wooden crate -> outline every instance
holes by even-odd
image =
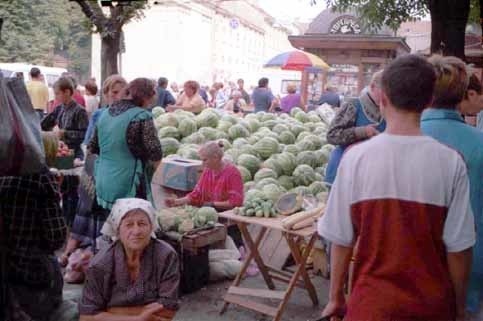
[[[215,244],[219,242],[225,241],[227,235],[227,231],[225,226],[221,224],[217,224],[214,228],[200,231],[193,233],[183,235],[182,244],[184,249],[188,249],[192,251],[196,251],[196,249]]]

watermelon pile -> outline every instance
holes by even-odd
[[[242,118],[224,115],[213,109],[206,109],[197,115],[181,110],[166,114],[156,109],[155,120],[164,155],[179,156],[191,159],[199,159],[197,152],[199,145],[214,140],[224,142],[225,158],[235,164],[240,171],[245,185],[245,202],[254,204],[266,202],[275,202],[279,196],[287,192],[295,192],[299,194],[318,196],[328,190],[323,182],[328,157],[335,146],[327,144],[326,137],[329,123],[332,117],[322,110],[313,111],[306,113],[300,108],[293,108],[290,114],[278,115],[264,112],[249,114]]]

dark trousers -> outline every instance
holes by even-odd
[[[62,199],[62,208],[65,221],[68,226],[71,227],[75,217],[77,209],[79,198],[78,192],[79,182],[79,178],[76,176],[65,176],[62,183],[61,187]]]

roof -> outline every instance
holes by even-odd
[[[301,36],[289,36],[289,40],[293,47],[300,49],[309,48],[336,49],[355,49],[378,50],[400,50],[408,53],[410,52],[410,48],[403,38],[383,35],[368,35],[324,34],[305,34]]]
[[[330,34],[330,30],[332,26],[335,22],[341,18],[345,17],[349,17],[357,21],[361,24],[361,22],[355,10],[350,10],[345,12],[335,11],[332,9],[326,9],[321,12],[310,24],[306,32],[308,34],[314,33],[321,34]],[[393,34],[392,30],[386,26],[374,33],[364,31],[365,28],[363,28],[362,33],[367,34],[390,35],[394,35]]]

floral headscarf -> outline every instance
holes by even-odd
[[[103,226],[101,230],[101,233],[109,237],[115,242],[119,237],[119,228],[122,220],[130,211],[138,209],[142,210],[148,217],[151,223],[152,227],[152,237],[156,237],[155,236],[154,232],[159,229],[158,222],[156,216],[156,212],[154,208],[150,202],[142,199],[136,198],[123,198],[116,201],[113,206],[110,214]]]

